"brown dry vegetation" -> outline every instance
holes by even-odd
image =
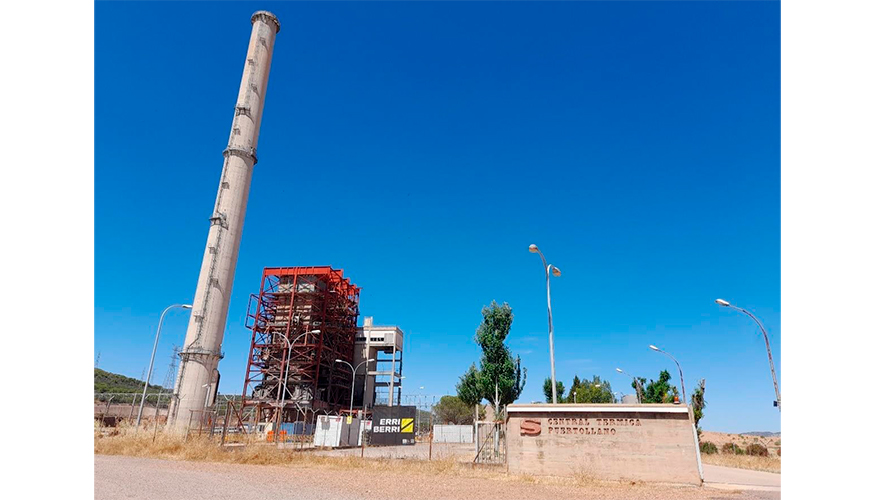
[[[110,434],[95,428],[94,445],[94,454],[117,455],[174,460],[257,465],[292,466],[299,470],[308,468],[374,471],[407,475],[416,474],[475,478],[552,486],[581,486],[607,492],[619,487],[632,488],[631,492],[656,488],[667,488],[672,491],[680,487],[651,485],[641,482],[619,482],[599,480],[581,472],[572,478],[560,478],[526,475],[507,475],[503,466],[497,467],[479,466],[475,468],[469,463],[456,461],[455,457],[428,461],[370,457],[363,459],[356,455],[326,456],[315,453],[280,449],[268,444],[252,444],[245,446],[231,446],[219,447],[217,438],[211,441],[205,437],[189,436],[187,440],[180,436],[159,433],[153,442],[153,433],[141,430],[138,434],[129,428],[116,428]]]
[[[707,464],[745,469],[779,473],[781,472],[781,462],[780,458],[771,456],[767,457],[718,453],[709,455],[705,453],[701,455],[703,463]]]
[[[245,446],[229,446],[219,447],[217,439],[210,440],[206,437],[190,436],[186,440],[182,436],[160,433],[153,439],[153,434],[149,432],[134,433],[131,429],[119,429],[110,435],[95,431],[94,446],[94,454],[119,455],[176,460],[263,465],[280,465],[313,466],[336,468],[390,469],[396,466],[408,470],[417,462],[406,461],[402,466],[399,460],[371,458],[365,460],[355,456],[341,456],[335,457],[323,456],[312,453],[280,449],[271,444],[257,443]],[[418,465],[433,473],[442,473],[455,469],[457,464],[451,460],[436,460],[429,462],[422,462]]]
[[[720,449],[724,443],[732,442],[744,449],[750,444],[758,443],[764,446],[768,449],[770,456],[777,455],[777,450],[780,446],[780,437],[766,437],[750,436],[735,434],[731,434],[708,431],[703,431],[700,437],[700,442],[711,441]]]
[[[707,464],[777,473],[781,473],[781,457],[777,454],[780,447],[780,437],[763,437],[703,431],[699,442],[712,441],[721,452],[713,454],[701,454],[702,462]],[[748,445],[759,444],[766,447],[769,457],[742,455],[722,452],[723,446],[729,443],[733,443],[742,449],[746,449]]]

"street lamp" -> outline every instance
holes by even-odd
[[[552,393],[552,400],[553,404],[557,404],[557,393],[555,371],[554,353],[553,330],[550,296],[550,273],[557,277],[561,276],[561,271],[556,267],[551,264],[547,264],[546,260],[543,254],[535,244],[531,244],[528,249],[532,253],[536,253],[541,257],[545,270],[546,279],[547,297],[549,340],[551,371]]]
[[[164,317],[169,310],[176,307],[184,309],[191,309],[193,305],[183,304],[175,304],[168,307],[161,313],[152,352],[149,365],[148,374],[145,381],[141,403],[138,412],[136,427],[138,430],[141,421],[146,394],[153,368],[154,361]],[[156,406],[156,426],[157,424],[158,410]]]
[[[649,348],[655,351],[660,352],[666,355],[672,359],[676,364],[678,368],[680,375],[680,381],[682,386],[682,390],[683,400],[685,405],[687,404],[686,400],[684,383],[682,371],[680,366],[677,360],[672,356],[668,353],[660,349],[654,345],[649,345]]]
[[[780,412],[781,406],[781,399],[773,361],[768,338],[765,328],[762,324],[753,314],[742,308],[733,305],[722,299],[715,299],[717,304],[724,307],[729,307],[747,315],[755,321],[763,333],[767,350],[774,387],[776,395],[776,401],[775,403]]]
[[[644,390],[640,387],[640,383],[636,378],[619,368],[615,368],[617,372],[628,376],[632,379],[634,388],[635,386],[637,397],[638,395],[638,400],[639,404],[643,403],[642,394]]]
[[[279,407],[276,420],[277,420],[277,432],[274,433],[274,441],[276,441],[279,433],[279,426],[282,424],[281,419],[284,408],[287,389],[287,381],[293,346],[300,338],[308,334],[316,334],[321,333],[321,330],[317,329],[306,332],[299,334],[291,343],[286,336],[279,337],[284,340],[288,347],[289,355],[286,361],[286,365],[284,368],[285,372],[282,389],[281,399],[278,394],[278,400],[280,400]]]
[[[287,381],[292,352],[293,345],[302,337],[308,334],[317,334],[321,333],[321,330],[317,329],[302,333],[295,338],[291,343],[286,336],[280,337],[287,343],[289,354],[286,364],[280,408],[280,412],[282,412],[284,408],[286,392],[287,392]]]
[[[375,360],[371,358],[372,359],[367,359],[358,364],[355,368],[348,362],[340,359],[336,359],[334,363],[344,363],[348,365],[353,370],[353,374],[351,387],[350,406],[350,415],[352,415],[353,405],[354,388],[355,380],[355,374],[358,368],[363,364],[368,363]]]

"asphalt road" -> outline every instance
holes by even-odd
[[[781,479],[781,475],[776,473],[748,470],[705,464],[703,464],[703,471],[706,484],[712,487],[726,489],[737,489],[771,491],[780,491]]]
[[[723,489],[648,485],[579,485],[572,481],[544,484],[498,474],[487,477],[426,473],[401,469],[381,470],[351,468],[266,466],[174,461],[118,456],[95,455],[95,500],[125,499],[138,500],[273,500],[293,499],[322,500],[405,500],[413,498],[420,500],[457,500],[469,498],[479,500],[490,497],[536,500],[551,498],[594,500],[663,500],[707,499],[718,500],[780,499],[780,491],[740,491],[736,488]],[[727,472],[718,470],[715,477],[729,477]]]

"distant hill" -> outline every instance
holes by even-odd
[[[754,432],[749,432],[741,433],[741,435],[757,436],[762,437],[780,437],[782,433],[778,432],[758,431]]]
[[[94,371],[94,393],[138,393],[142,391],[144,385],[143,381],[95,368]],[[150,384],[148,391],[150,393],[162,391],[168,392],[160,386]]]

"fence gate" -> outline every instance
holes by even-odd
[[[505,423],[500,421],[494,422],[479,421],[475,423],[476,427],[475,437],[476,443],[476,455],[473,463],[482,464],[502,464],[506,463],[507,454],[506,445],[506,427]]]

